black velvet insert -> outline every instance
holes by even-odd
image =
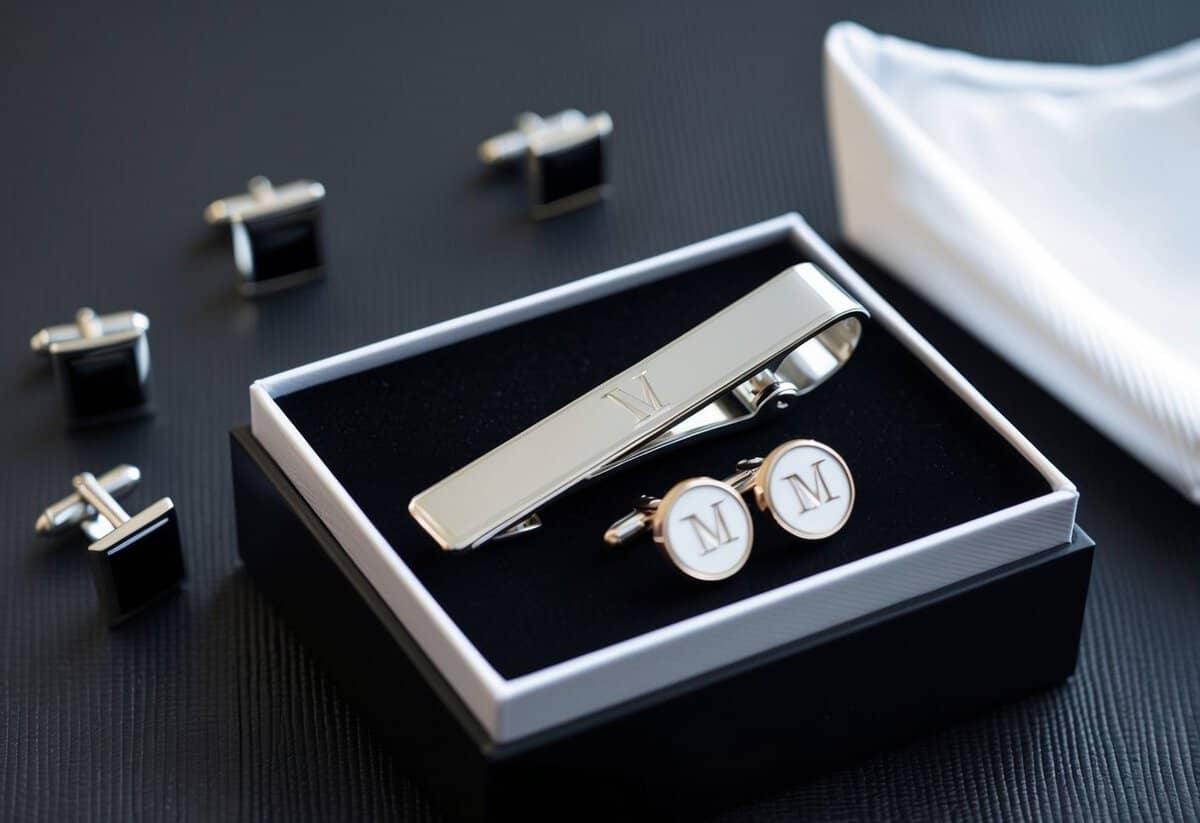
[[[688,446],[574,492],[542,510],[545,523],[540,532],[467,552],[443,553],[406,512],[412,496],[682,333],[790,265],[803,261],[794,245],[782,243],[284,397],[279,405],[454,621],[503,677],[515,677],[800,579],[1045,493],[1048,484],[1027,462],[879,325],[868,323],[858,350],[842,371],[775,422]],[[839,534],[823,542],[802,542],[781,531],[767,514],[756,514],[755,545],[744,570],[726,581],[702,584],[684,577],[661,556],[648,537],[614,549],[602,543],[602,533],[642,493],[662,494],[674,482],[695,475],[726,476],[739,458],[764,454],[784,440],[803,436],[826,442],[846,457],[859,494],[852,519]]]

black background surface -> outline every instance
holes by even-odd
[[[160,3],[58,7],[6,4],[0,15],[0,265],[5,289],[0,304],[1,447],[5,456],[0,520],[0,818],[432,818],[434,813],[255,592],[236,561],[225,430],[247,418],[246,386],[254,377],[627,262],[796,208],[831,238],[836,230],[820,91],[819,46],[827,25],[845,17],[881,30],[1003,57],[1095,63],[1126,59],[1200,35],[1200,5],[1121,2],[991,3],[516,3],[479,6],[316,8],[220,1],[186,7]],[[1080,520],[1100,545],[1077,677],[1060,689],[829,775],[734,814],[748,819],[1200,817],[1200,665],[1195,631],[1200,622],[1200,512],[945,320],[864,263],[861,270],[1081,487]],[[191,577],[185,594],[110,635],[99,616],[81,541],[36,544],[31,527],[39,508],[67,491],[71,473],[124,461],[142,466],[145,479],[129,509],[169,493],[179,508]],[[27,335],[88,303],[102,312],[135,307],[150,315],[158,416],[149,421],[70,435],[63,430],[56,387],[27,349]],[[199,214],[209,199],[238,191],[252,174],[319,179],[327,185],[328,282],[256,303],[237,298],[228,241],[208,233]],[[526,221],[521,181],[480,175],[473,147],[523,109],[550,111],[569,106],[613,113],[613,198],[602,206],[539,225]]]

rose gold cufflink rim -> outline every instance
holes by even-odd
[[[769,512],[774,520],[783,530],[800,539],[811,541],[826,539],[841,531],[848,521],[853,511],[856,500],[856,489],[852,472],[841,454],[826,444],[813,439],[799,438],[780,444],[761,460],[750,484],[756,504],[760,511]],[[779,461],[789,453],[800,447],[813,447],[829,455],[840,467],[848,482],[850,501],[842,517],[830,528],[815,532],[799,530],[787,522],[779,513],[780,506],[772,499],[769,482]]]

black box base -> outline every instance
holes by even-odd
[[[406,771],[432,793],[443,812],[468,819],[544,816],[613,818],[710,813],[780,789],[864,755],[1063,681],[1074,672],[1095,544],[1077,528],[1074,541],[945,589],[568,724],[511,743],[495,744],[488,736],[248,429],[232,431],[232,454],[239,551],[256,584],[380,734],[391,743]]]

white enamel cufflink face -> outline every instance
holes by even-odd
[[[818,441],[802,439],[781,444],[764,459],[756,458],[739,462],[737,473],[721,481],[703,477],[680,481],[662,499],[642,497],[636,509],[610,526],[603,537],[610,546],[623,543],[648,529],[674,565],[691,578],[708,581],[722,580],[738,572],[748,559],[753,542],[753,520],[742,496],[752,490],[759,508],[768,512],[786,532],[804,540],[819,540],[837,533],[848,520],[854,504],[855,488],[848,466],[837,452]]]
[[[848,466],[837,452],[818,441],[802,439],[787,442],[776,448],[764,459],[755,476],[753,486],[756,502],[761,510],[769,511],[780,527],[799,538],[813,540],[829,537],[839,531],[849,519],[855,500],[855,486]]]
[[[749,510],[741,495],[730,485],[708,478],[694,478],[678,484],[671,489],[658,507],[651,525],[653,538],[682,572],[699,580],[712,581],[724,579],[738,572],[748,559],[753,542],[753,524]]]

